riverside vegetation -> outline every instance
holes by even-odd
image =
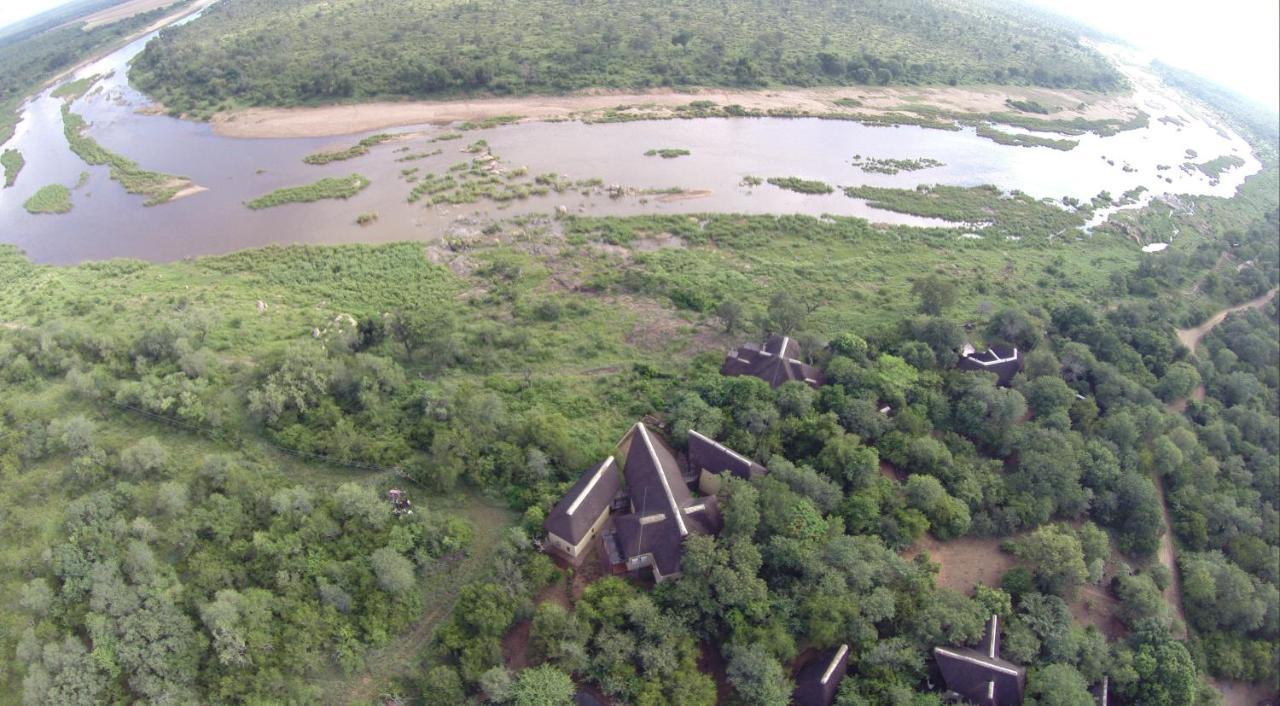
[[[0,164],[4,169],[4,188],[12,187],[25,164],[25,160],[21,152],[15,149],[5,149],[0,155]]]
[[[324,178],[308,185],[278,189],[247,202],[246,206],[255,210],[273,207],[291,203],[304,203],[327,199],[346,199],[350,198],[369,186],[370,180],[357,173],[346,177],[334,177]]]
[[[1125,81],[1100,55],[1080,45],[1069,32],[1050,28],[995,5],[963,6],[930,0],[864,2],[853,6],[806,0],[784,6],[734,0],[724,3],[681,0],[662,10],[620,0],[579,5],[560,0],[535,0],[523,3],[397,0],[373,8],[323,5],[312,0],[232,1],[210,8],[200,22],[173,28],[149,45],[131,69],[132,81],[176,111],[201,115],[240,105],[291,105],[393,96],[436,97],[468,93],[558,93],[587,87],[714,86],[993,83],[1115,90]],[[344,62],[327,61],[337,47],[347,54]]]
[[[104,165],[108,167],[111,178],[121,184],[128,193],[146,196],[144,206],[152,206],[162,204],[171,200],[182,190],[192,186],[192,182],[186,178],[142,169],[136,162],[104,148],[93,139],[84,135],[87,124],[81,116],[70,111],[68,105],[63,105],[62,112],[64,135],[72,152],[82,159],[86,164],[95,166]]]
[[[72,208],[71,193],[67,187],[59,184],[50,184],[41,188],[24,203],[24,208],[31,214],[59,214],[69,212]]]

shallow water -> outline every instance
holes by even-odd
[[[769,186],[741,187],[743,176],[795,176],[840,185],[915,186],[926,182],[969,186],[989,183],[1041,197],[1089,199],[1105,189],[1117,198],[1131,188],[1146,186],[1145,199],[1166,193],[1231,195],[1243,178],[1261,168],[1242,139],[1204,120],[1146,71],[1127,65],[1152,126],[1109,137],[1082,135],[1072,151],[999,145],[976,136],[972,129],[953,132],[912,127],[872,127],[851,122],[810,119],[702,119],[587,125],[575,122],[521,124],[469,132],[460,140],[430,144],[426,141],[447,128],[427,126],[397,130],[415,137],[379,145],[362,157],[321,166],[306,165],[301,158],[317,150],[347,147],[360,138],[244,139],[216,136],[208,125],[137,112],[151,103],[127,85],[127,62],[143,48],[149,34],[75,74],[116,73],[71,107],[90,121],[89,136],[146,168],[189,177],[209,190],[149,209],[109,179],[106,167],[88,167],[68,150],[62,131],[59,100],[44,93],[30,101],[10,146],[21,150],[28,162],[14,187],[0,191],[0,241],[18,244],[35,261],[65,263],[118,256],[162,261],[271,244],[369,242],[435,238],[475,221],[566,208],[571,212],[604,215],[717,212],[856,215],[876,222],[922,225],[955,225],[876,209],[840,193],[824,196],[804,195]],[[554,172],[576,179],[594,178],[633,189],[680,188],[710,192],[701,197],[667,202],[633,192],[614,200],[602,192],[553,194],[504,205],[493,203],[430,207],[405,202],[412,187],[399,176],[404,167],[438,173],[470,157],[459,150],[477,139],[485,139],[506,167],[527,167],[531,175]],[[295,204],[253,212],[242,203],[269,191],[354,172],[370,177],[373,185],[350,200]],[[21,204],[43,185],[55,182],[73,186],[82,171],[90,174],[87,184],[73,192],[73,212],[56,216],[26,214]],[[849,163],[854,154],[878,158],[934,158],[945,166],[891,175],[865,173]],[[1186,149],[1196,150],[1200,162],[1225,154],[1241,155],[1247,165],[1227,172],[1216,185],[1198,171],[1182,171]],[[693,154],[673,160],[643,156],[647,148],[684,147]],[[405,145],[414,152],[442,148],[442,155],[408,163],[395,162]],[[356,226],[356,215],[376,211],[377,223]],[[1160,116],[1175,116],[1184,126],[1160,123]]]

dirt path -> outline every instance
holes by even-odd
[[[475,531],[470,553],[459,561],[438,567],[423,580],[425,598],[423,616],[413,627],[381,649],[371,651],[366,658],[367,672],[350,677],[334,676],[326,680],[326,692],[333,703],[368,703],[373,701],[377,689],[386,687],[393,678],[413,676],[416,672],[420,653],[451,613],[462,587],[489,571],[501,534],[516,521],[507,509],[475,497],[469,497],[458,508],[446,507],[439,501],[429,501],[428,511],[452,512],[463,515],[472,523]]]
[[[578,114],[607,110],[624,104],[673,108],[698,100],[711,100],[723,105],[736,104],[754,110],[788,109],[809,112],[843,112],[873,115],[923,104],[948,112],[976,114],[1007,112],[1006,99],[1030,99],[1064,108],[1054,118],[1129,119],[1137,109],[1129,95],[1102,96],[1082,92],[1006,86],[952,87],[881,87],[857,86],[753,91],[691,88],[683,91],[664,89],[640,92],[594,89],[561,96],[485,97],[464,100],[379,102],[299,108],[252,108],[216,114],[212,121],[216,134],[244,138],[277,138],[334,136],[394,127],[482,119],[508,115],[534,120],[565,119]],[[833,103],[840,98],[858,100],[856,109]]]
[[[1170,585],[1164,590],[1164,597],[1172,612],[1178,619],[1173,631],[1176,638],[1183,640],[1186,636],[1186,622],[1182,604],[1180,571],[1177,565],[1176,548],[1174,543],[1170,516],[1163,477],[1157,474],[1154,479],[1161,508],[1162,520],[1165,530],[1161,538],[1158,556],[1159,562],[1169,569],[1171,576]]]
[[[1178,340],[1194,354],[1201,339],[1226,318],[1230,314],[1249,309],[1259,308],[1265,305],[1276,295],[1278,288],[1272,288],[1268,293],[1242,304],[1221,310],[1199,325],[1188,329],[1178,329],[1176,333]]]

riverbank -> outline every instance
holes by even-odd
[[[278,138],[327,137],[422,124],[444,124],[460,121],[478,121],[501,116],[518,116],[523,120],[555,120],[586,118],[625,106],[653,108],[651,118],[663,118],[663,110],[671,111],[695,101],[711,101],[721,105],[738,105],[749,111],[772,111],[874,117],[906,112],[922,116],[943,114],[983,118],[992,114],[1014,112],[1005,101],[1030,101],[1061,109],[1044,119],[1055,122],[1072,120],[1128,122],[1141,112],[1131,95],[1009,86],[947,87],[883,87],[857,86],[749,91],[713,89],[659,90],[634,92],[596,90],[556,96],[491,97],[440,101],[378,102],[295,108],[248,108],[215,114],[211,121],[216,135],[243,138]]]

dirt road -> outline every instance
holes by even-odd
[[[1200,325],[1187,329],[1180,329],[1176,331],[1178,340],[1194,354],[1200,340],[1225,319],[1230,314],[1249,309],[1259,308],[1266,305],[1277,293],[1278,288],[1273,288],[1267,293],[1248,302],[1221,310]]]

